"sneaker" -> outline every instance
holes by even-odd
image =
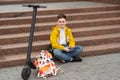
[[[72,62],[81,62],[82,60],[82,58],[78,57],[77,58],[73,58]]]

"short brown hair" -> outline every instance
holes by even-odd
[[[59,19],[62,18],[66,19],[66,15],[62,14],[58,14],[57,18]]]

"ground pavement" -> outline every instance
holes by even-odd
[[[57,66],[59,66],[63,71],[64,69],[64,75],[60,70],[59,73],[58,72],[57,76],[54,76],[50,78],[47,79],[50,80],[120,80],[120,53],[116,53],[116,54],[103,55],[99,56],[85,57],[84,57],[82,62],[67,63],[63,64],[59,62],[56,62]],[[21,76],[21,72],[23,68],[23,66],[16,66],[18,67],[14,67],[4,68],[0,69],[0,80],[22,80]],[[41,78],[37,78],[37,72],[36,70],[32,70],[32,73],[29,79],[30,80],[44,80]]]

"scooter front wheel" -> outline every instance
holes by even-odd
[[[31,67],[29,65],[25,65],[22,71],[21,75],[23,80],[28,80],[29,76],[30,78],[31,71]]]

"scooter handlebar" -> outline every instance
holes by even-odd
[[[23,7],[31,7],[42,8],[47,8],[47,6],[43,6],[37,5],[29,4],[27,5],[23,5]]]

